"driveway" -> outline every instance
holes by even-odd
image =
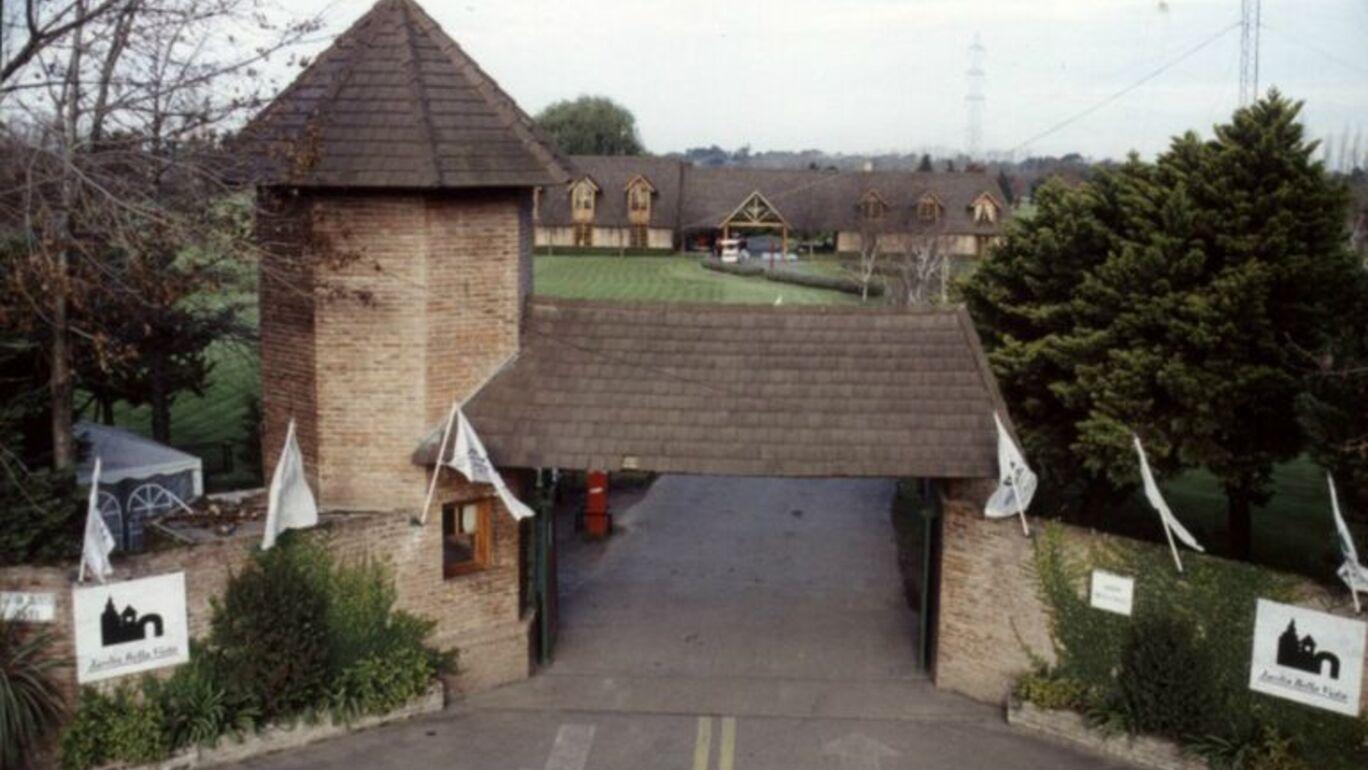
[[[641,770],[645,768],[740,770],[980,768],[1059,769],[1109,767],[1101,760],[1017,733],[1005,726],[1000,710],[935,690],[916,666],[916,616],[906,607],[889,518],[893,483],[879,480],[796,480],[669,476],[660,478],[639,502],[615,510],[618,532],[605,543],[586,543],[568,534],[561,548],[562,624],[555,662],[530,680],[460,701],[439,715],[248,763],[249,767],[514,770]]]

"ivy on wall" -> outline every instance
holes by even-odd
[[[1257,597],[1292,603],[1297,597],[1297,582],[1291,577],[1246,564],[1184,553],[1185,573],[1177,573],[1166,548],[1115,538],[1070,542],[1065,527],[1049,523],[1035,541],[1034,575],[1048,613],[1056,662],[1051,666],[1032,652],[1038,668],[1018,681],[1016,696],[1047,708],[1066,708],[1082,712],[1098,727],[1171,737],[1219,767],[1368,768],[1368,720],[1349,718],[1250,691],[1248,682]],[[1128,576],[1135,580],[1133,614],[1128,617],[1092,608],[1088,599],[1089,579],[1094,568]]]

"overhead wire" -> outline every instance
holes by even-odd
[[[1008,153],[1013,153],[1082,120],[1150,82],[1187,59],[1210,46],[1226,35],[1240,27],[1240,23],[1236,22],[1207,37],[1129,85],[1111,94],[1083,110],[1060,121],[1009,149]]]

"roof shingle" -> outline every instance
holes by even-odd
[[[603,303],[537,299],[529,306],[520,356],[468,402],[466,411],[499,466],[552,467],[617,470],[631,467],[662,472],[780,476],[912,476],[954,478],[995,477],[997,470],[992,411],[1004,410],[967,314],[962,310]],[[417,462],[431,462],[435,454],[435,435],[414,455]]]
[[[413,0],[380,0],[244,129],[242,139],[253,182],[307,187],[436,188],[535,186],[565,182],[568,176],[565,163],[515,104]]]

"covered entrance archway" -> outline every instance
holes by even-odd
[[[964,480],[995,478],[997,468],[993,411],[1005,414],[967,313],[961,309],[935,309],[636,304],[534,299],[523,316],[521,352],[468,402],[466,410],[499,466],[530,469],[637,470],[679,474],[799,479],[830,478]],[[541,619],[557,618],[553,518],[536,518]],[[554,623],[543,624],[543,652],[554,642]],[[436,436],[418,460],[432,462]],[[767,519],[782,531],[782,517]]]

